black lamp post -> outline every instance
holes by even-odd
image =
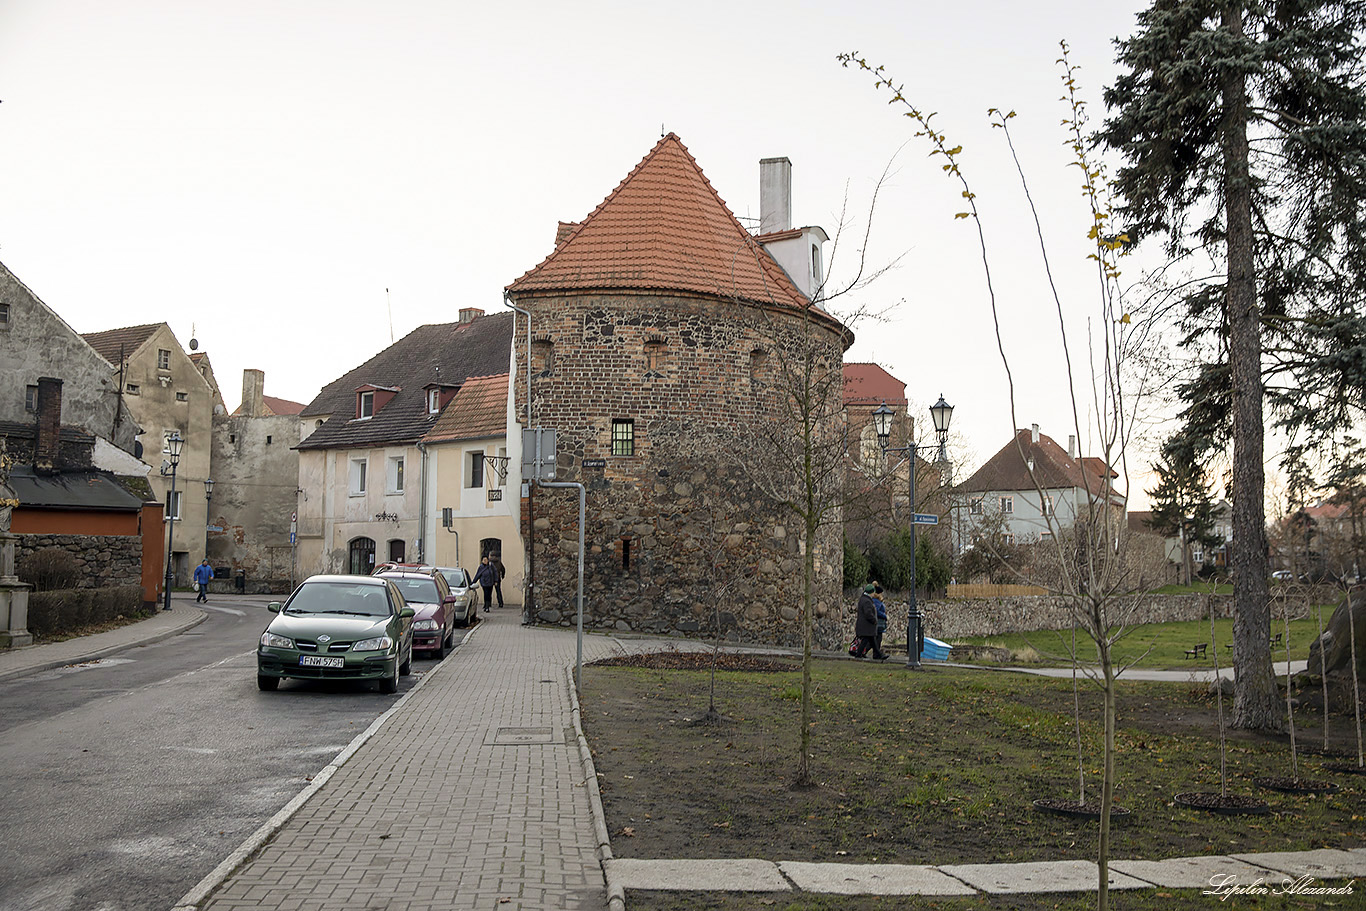
[[[908,605],[907,634],[908,668],[919,668],[920,641],[923,634],[923,626],[917,603],[915,558],[916,554],[915,476],[915,461],[917,453],[917,445],[912,435],[905,447],[893,448],[888,447],[892,422],[895,412],[885,402],[872,412],[876,432],[884,453],[907,453],[908,475],[910,544],[910,564],[911,584]],[[940,398],[930,409],[939,444],[938,461],[947,461],[946,448],[946,438],[953,410],[941,394]]]
[[[163,611],[171,610],[171,591],[173,579],[172,557],[174,527],[176,506],[176,473],[184,441],[178,431],[173,431],[166,441],[169,452],[169,471],[171,478],[171,490],[167,500],[167,518],[168,524],[166,570],[164,592]],[[168,468],[163,465],[162,472],[163,476],[167,473]]]

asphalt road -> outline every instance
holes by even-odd
[[[418,657],[396,696],[381,696],[372,685],[286,681],[277,692],[259,692],[255,680],[255,644],[269,617],[263,600],[209,600],[209,619],[191,630],[154,645],[131,649],[86,665],[56,669],[0,683],[0,911],[140,911],[167,909],[306,785],[307,781],[436,664]]]

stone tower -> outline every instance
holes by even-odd
[[[606,199],[581,222],[561,224],[551,255],[507,287],[510,302],[530,314],[531,426],[558,430],[558,481],[579,481],[587,487],[585,626],[709,637],[717,627],[732,641],[792,645],[800,642],[804,553],[813,545],[816,583],[815,626],[817,642],[834,647],[844,636],[839,598],[842,567],[838,513],[828,516],[815,542],[806,542],[803,521],[780,500],[801,496],[796,476],[782,468],[784,441],[800,440],[804,420],[821,440],[842,438],[840,365],[852,334],[818,305],[822,230],[774,224],[755,237],[731,213],[676,135],[666,135]],[[541,622],[573,622],[577,582],[577,499],[572,492],[533,487],[523,512],[536,615]],[[819,390],[813,419],[794,417],[793,385]],[[518,417],[525,415],[526,364],[513,381]],[[515,347],[521,361],[528,329],[519,313]]]

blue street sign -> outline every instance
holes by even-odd
[[[289,535],[290,544],[293,545],[296,543],[296,532],[291,531]]]
[[[920,514],[914,514],[914,524],[921,525],[937,525],[939,521],[939,516],[932,514]]]

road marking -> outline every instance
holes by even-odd
[[[200,748],[177,746],[165,746],[161,749],[181,751],[205,755],[210,755],[215,754],[217,750],[209,748]]]
[[[221,612],[238,616],[245,616],[245,612],[237,609],[215,606],[207,603],[203,603],[202,608]]]

